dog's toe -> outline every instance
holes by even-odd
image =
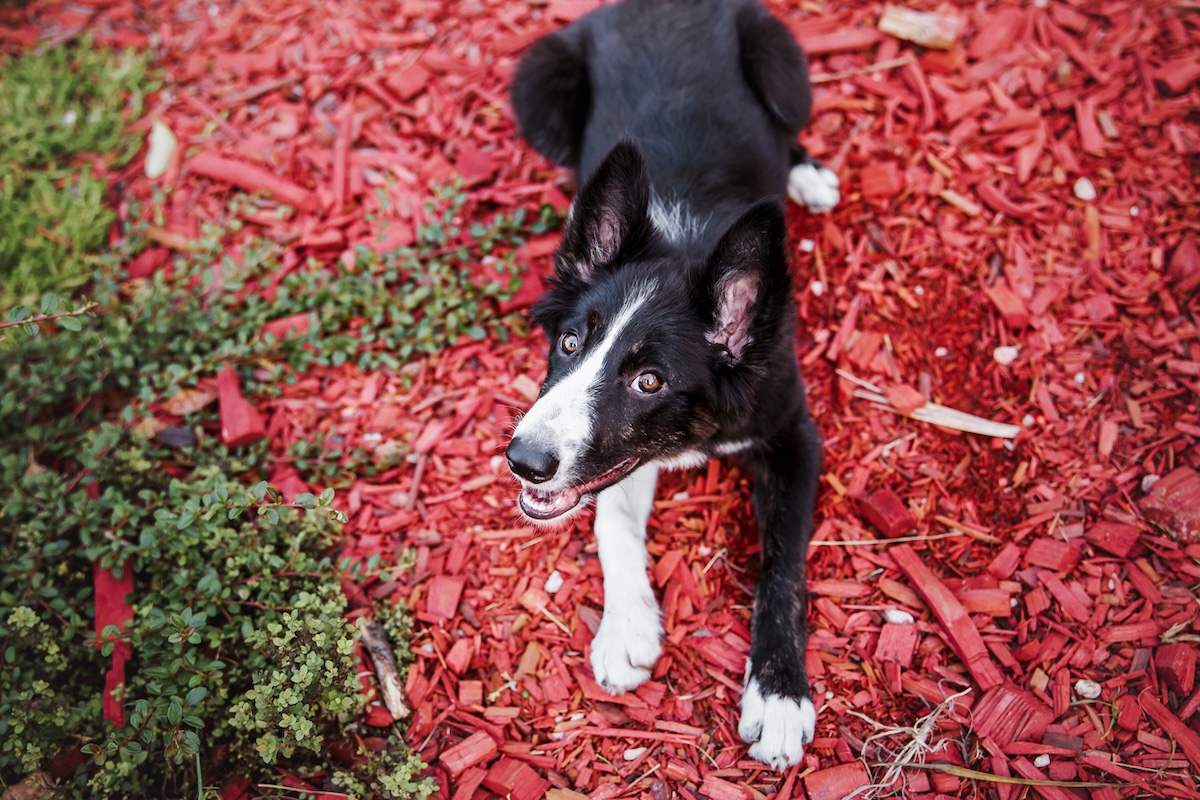
[[[840,202],[839,179],[837,174],[823,165],[810,163],[796,164],[790,171],[788,179],[788,194],[793,200],[813,213],[825,213],[832,210]]]
[[[807,696],[797,699],[768,693],[764,695],[756,678],[749,678],[742,699],[742,714],[738,730],[742,739],[751,745],[749,755],[779,771],[799,762],[803,756],[804,747],[814,739],[816,715],[815,706]]]
[[[591,662],[595,679],[605,690],[613,694],[620,694],[635,688],[648,679],[662,651],[660,641],[662,630],[656,614],[651,614],[645,619],[628,619],[616,620],[605,617],[592,643]]]

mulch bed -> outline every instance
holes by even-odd
[[[779,775],[748,759],[735,731],[757,549],[745,472],[726,462],[664,477],[651,526],[652,579],[661,595],[668,644],[652,680],[635,693],[611,698],[593,683],[585,654],[601,615],[602,583],[588,519],[558,533],[521,524],[502,454],[516,412],[530,405],[545,367],[541,335],[509,343],[464,343],[411,367],[411,388],[394,375],[315,371],[277,398],[256,401],[279,448],[319,430],[340,435],[347,446],[411,442],[413,458],[340,496],[351,555],[413,555],[413,569],[367,587],[377,597],[403,597],[417,617],[416,661],[408,675],[409,739],[434,767],[445,798],[613,796],[836,799],[869,782],[859,755],[867,738],[940,709],[921,762],[962,765],[997,776],[1105,783],[1108,787],[1028,789],[913,768],[880,794],[1065,798],[1200,797],[1200,690],[1196,685],[1200,567],[1200,325],[1197,183],[1200,149],[1200,18],[1189,4],[1132,0],[944,5],[962,27],[950,49],[927,49],[879,31],[880,3],[772,3],[808,48],[818,89],[808,147],[841,175],[844,202],[826,218],[792,212],[802,354],[812,404],[828,448],[808,577],[811,597],[808,663],[821,712],[804,764]],[[201,221],[225,221],[233,188],[268,188],[295,212],[246,214],[246,230],[332,264],[358,243],[389,247],[411,242],[428,182],[464,175],[474,210],[566,203],[565,179],[516,139],[505,94],[517,56],[538,36],[587,12],[593,1],[519,2],[129,3],[6,6],[0,40],[7,49],[89,33],[101,45],[150,47],[168,78],[138,130],[161,118],[182,143],[164,178],[146,180],[139,160],[115,179],[125,198],[147,200],[154,184],[171,188],[166,225],[153,231],[163,254],[198,233]],[[926,400],[1020,428],[1014,441],[962,434],[907,417]],[[556,237],[534,239],[520,254],[533,290]],[[867,745],[866,762],[890,762],[911,735],[898,732]],[[293,493],[308,487],[283,468],[272,478]],[[858,379],[884,390],[883,403],[862,399]]]

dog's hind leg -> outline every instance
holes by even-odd
[[[754,498],[762,546],[762,570],[756,591],[750,657],[748,664],[738,733],[751,746],[749,755],[778,769],[797,763],[814,735],[816,716],[806,670],[807,608],[805,589],[805,562],[812,525],[821,454],[820,443],[815,424],[803,412],[799,423],[775,437],[764,451],[753,455],[750,460],[755,472]]]
[[[645,542],[647,520],[653,504],[658,468],[652,464],[640,468],[615,485],[601,492],[597,497],[595,527],[603,576],[605,601],[602,621],[592,643],[591,662],[596,682],[615,695],[633,689],[649,678],[662,650],[660,640],[663,632],[657,604],[647,574],[648,557]]]
[[[583,135],[591,103],[591,90],[585,59],[569,37],[569,31],[548,35],[539,40],[521,60],[512,83],[511,94],[514,113],[522,135],[537,151],[555,163],[578,169]]]

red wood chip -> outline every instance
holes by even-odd
[[[1200,542],[1200,474],[1188,467],[1182,465],[1157,481],[1140,503],[1142,511],[1148,519],[1164,529],[1181,542],[1191,544]]]
[[[1005,683],[987,692],[973,710],[976,731],[981,736],[989,737],[1002,746],[1024,741],[1040,741],[1050,723],[1054,720],[1054,713],[1037,696],[1010,683]]]
[[[821,770],[810,774],[804,778],[804,784],[809,800],[841,800],[845,797],[855,795],[856,791],[872,784],[864,765],[858,761],[852,761],[837,766]]]
[[[1025,560],[1029,565],[1040,566],[1057,571],[1068,571],[1074,568],[1081,556],[1081,549],[1078,545],[1051,539],[1039,538],[1031,541],[1025,550]]]
[[[1149,691],[1140,694],[1143,709],[1154,723],[1161,727],[1167,735],[1177,743],[1187,759],[1193,764],[1196,769],[1200,769],[1200,735],[1193,731],[1178,718]]]
[[[916,526],[916,520],[902,500],[893,492],[887,489],[881,489],[862,499],[860,509],[863,517],[877,528],[887,537],[897,537],[909,532]]]
[[[1139,550],[1139,542],[1140,532],[1132,526],[1120,523],[1108,521],[1100,521],[1091,526],[1085,534],[1085,538],[1096,547],[1120,558],[1127,558]]]
[[[511,758],[503,757],[493,765],[483,780],[483,786],[512,800],[540,800],[550,786],[550,782],[541,777],[528,765]]]
[[[1197,652],[1194,646],[1184,643],[1176,643],[1159,646],[1155,651],[1154,658],[1156,671],[1170,689],[1180,695],[1189,696],[1194,688],[1197,660]]]
[[[885,394],[890,404],[901,414],[910,414],[927,403],[925,397],[914,388],[906,384],[893,384],[885,388]]]
[[[710,772],[705,777],[698,790],[700,795],[711,800],[751,800],[753,795],[748,788],[721,779]]]
[[[446,768],[452,778],[455,778],[466,769],[482,763],[486,763],[497,756],[499,752],[498,747],[494,739],[485,732],[478,731],[457,744],[443,751],[439,758],[440,763]]]
[[[890,661],[898,663],[901,667],[908,668],[912,666],[914,649],[917,643],[918,633],[916,624],[900,624],[886,623],[881,627],[875,651],[875,658],[880,662]]]
[[[942,625],[949,642],[964,661],[968,670],[983,690],[988,690],[1002,683],[1003,677],[991,659],[979,633],[965,611],[953,595],[924,564],[908,544],[894,546],[890,552],[892,558],[909,578],[913,589],[924,598]]]
[[[226,364],[217,375],[217,384],[222,441],[232,447],[245,446],[266,436],[266,427],[262,416],[256,408],[243,397],[239,384],[238,376],[232,365]]]

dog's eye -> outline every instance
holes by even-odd
[[[646,372],[639,375],[634,383],[634,388],[638,391],[644,394],[654,394],[661,390],[664,384],[662,378],[657,374],[653,372]]]
[[[579,344],[577,335],[573,333],[565,333],[561,338],[559,344],[560,350],[564,353],[570,355],[577,351]]]

